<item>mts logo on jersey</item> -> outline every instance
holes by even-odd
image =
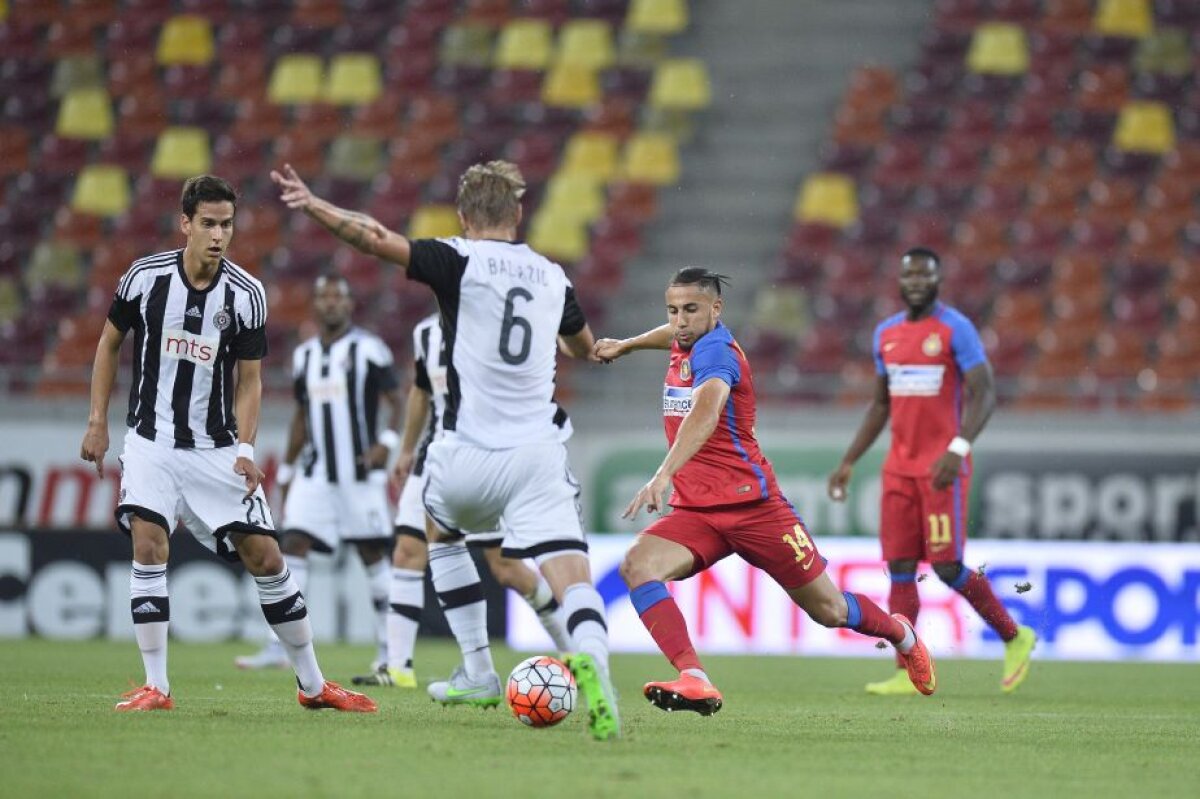
[[[207,337],[180,330],[164,330],[162,334],[162,356],[179,360],[186,360],[208,369],[212,370],[219,348],[220,340],[216,337]]]
[[[944,365],[917,365],[887,364],[889,394],[893,396],[936,396],[940,393],[945,369]]]
[[[664,386],[663,401],[663,416],[685,417],[692,408],[692,387]]]

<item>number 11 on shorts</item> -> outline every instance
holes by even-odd
[[[952,539],[951,523],[949,514],[944,513],[940,514],[930,514],[928,518],[929,524],[929,542],[931,546],[936,547],[944,546],[950,543]]]

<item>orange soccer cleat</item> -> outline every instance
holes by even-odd
[[[921,693],[925,695],[931,695],[935,692],[937,685],[935,664],[927,649],[916,633],[911,623],[903,614],[891,614],[895,619],[914,632],[915,643],[908,654],[899,653],[912,684]]]
[[[332,709],[347,712],[355,712],[368,713],[377,711],[377,706],[373,700],[362,694],[345,689],[331,681],[325,681],[321,694],[314,697],[307,697],[302,692],[298,692],[298,701],[304,707],[311,710]]]
[[[133,689],[121,695],[124,701],[117,702],[114,709],[118,711],[136,711],[169,710],[173,709],[174,705],[172,698],[168,695],[164,695],[158,688],[147,685]]]
[[[650,703],[666,711],[686,710],[693,711],[706,716],[715,714],[721,709],[723,702],[721,694],[711,683],[689,674],[681,674],[677,680],[666,682],[651,682],[644,685],[643,694]]]

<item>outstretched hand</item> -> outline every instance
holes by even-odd
[[[656,473],[652,480],[641,488],[622,514],[622,518],[630,519],[635,518],[640,509],[645,506],[648,512],[656,512],[661,515],[666,512],[668,495],[670,488],[670,478]]]
[[[590,359],[595,362],[610,363],[625,354],[623,345],[621,340],[609,338],[603,338],[596,341],[593,346]]]
[[[315,196],[305,183],[299,176],[290,164],[285,163],[282,171],[272,170],[270,176],[273,182],[279,187],[281,192],[280,199],[290,208],[294,210],[307,210],[314,204]]]

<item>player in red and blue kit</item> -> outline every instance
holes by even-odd
[[[882,473],[881,544],[891,578],[889,609],[916,621],[920,605],[916,582],[917,564],[928,561],[939,578],[964,597],[1007,644],[1001,689],[1011,692],[1024,680],[1036,638],[1032,628],[1017,625],[982,574],[963,565],[963,552],[967,536],[967,503],[971,474],[970,446],[984,427],[996,402],[992,372],[976,329],[962,313],[938,301],[940,266],[937,254],[923,247],[909,250],[901,259],[900,293],[908,309],[885,320],[876,327],[873,347],[877,373],[875,397],[841,464],[829,478],[829,495],[836,501],[844,501],[853,465],[877,438],[890,417],[892,440]],[[898,672],[889,679],[867,685],[869,694],[907,694],[913,692],[904,672]]]
[[[839,591],[826,573],[825,563],[799,515],[780,491],[771,465],[761,451],[754,433],[756,405],[752,374],[744,353],[719,319],[723,304],[720,291],[725,277],[695,266],[678,271],[665,291],[669,323],[630,340],[598,340],[592,353],[606,362],[638,349],[671,349],[663,396],[664,425],[670,448],[661,466],[624,511],[629,519],[644,506],[651,511],[673,510],[642,531],[619,567],[638,614],[663,653],[680,672],[678,680],[646,683],[645,698],[664,710],[692,710],[708,716],[720,709],[723,699],[703,669],[681,613],[664,583],[692,576],[734,553],[771,576],[808,615],[825,627],[847,627],[894,644],[915,689],[929,695],[937,688],[933,661],[906,618],[889,616],[864,595]]]

